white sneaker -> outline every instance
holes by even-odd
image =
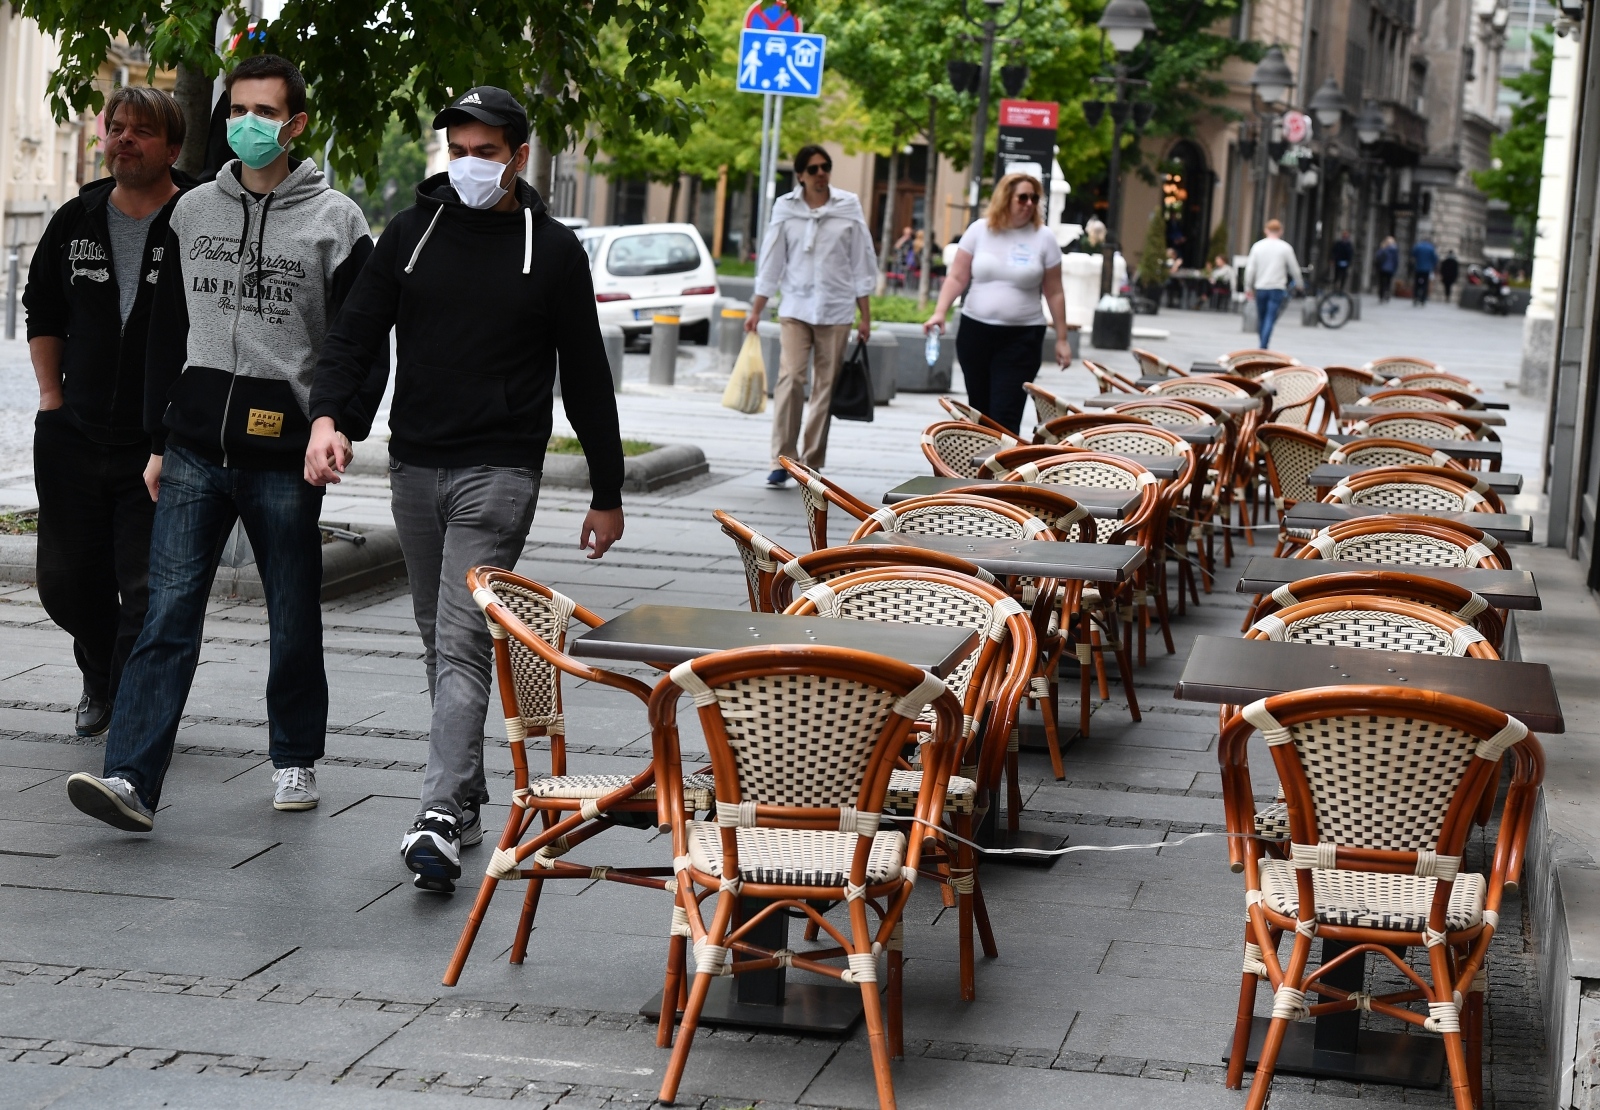
[[[454,880],[460,877],[459,851],[461,844],[461,834],[458,820],[453,814],[441,809],[430,809],[419,815],[402,839],[401,852],[406,865],[414,874],[414,886],[418,889],[446,893],[454,891]]]
[[[312,768],[296,766],[274,770],[273,779],[276,784],[273,807],[281,811],[301,811],[316,808],[321,800],[316,784],[315,773]]]

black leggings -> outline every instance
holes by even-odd
[[[1033,381],[1041,365],[1041,348],[1046,327],[1042,325],[1002,326],[987,324],[962,316],[956,338],[956,349],[965,382],[969,404],[1014,432],[1019,430],[1026,402],[1025,384]]]

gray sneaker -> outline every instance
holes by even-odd
[[[314,769],[308,767],[288,767],[275,770],[272,777],[276,784],[273,807],[281,811],[301,811],[316,808],[321,800],[317,789]]]
[[[483,839],[483,829],[481,820],[480,807],[476,804],[464,806],[462,820],[460,828],[460,846],[464,848],[477,846]]]
[[[72,774],[67,781],[68,796],[73,805],[81,811],[118,829],[133,832],[149,832],[153,826],[153,813],[140,799],[132,784],[122,777],[101,778],[82,772]]]

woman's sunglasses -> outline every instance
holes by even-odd
[[[820,172],[825,173],[831,173],[832,165],[830,161],[823,163],[813,163],[805,167],[803,172],[809,176],[813,176]]]
[[[1039,199],[1038,194],[1030,193],[1018,193],[1013,195],[1013,200],[1026,204],[1037,204]]]

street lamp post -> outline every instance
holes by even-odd
[[[1362,218],[1358,224],[1359,242],[1356,249],[1356,292],[1363,292],[1366,278],[1371,268],[1368,254],[1372,245],[1368,232],[1372,219],[1370,210],[1373,180],[1381,164],[1374,151],[1383,134],[1385,119],[1374,101],[1368,100],[1354,125],[1360,149],[1361,185],[1361,205]]]
[[[1309,256],[1313,285],[1319,282],[1320,247],[1322,238],[1324,183],[1331,177],[1332,147],[1332,130],[1340,124],[1348,105],[1335,79],[1330,75],[1313,97],[1309,106],[1320,133],[1324,161],[1317,176],[1312,207],[1312,234]]]
[[[1287,100],[1289,90],[1296,82],[1280,47],[1272,46],[1265,52],[1251,79],[1252,95],[1258,118],[1256,196],[1253,216],[1258,227],[1266,222],[1268,150],[1271,120],[1275,108]]]
[[[1000,12],[1007,0],[981,0],[988,9],[988,16],[980,22],[972,18],[968,10],[968,0],[962,0],[962,18],[981,31],[982,52],[977,85],[979,104],[974,121],[968,193],[969,220],[976,220],[985,158],[986,134],[993,66],[994,46],[998,33],[1008,29],[1022,18],[1026,7],[1026,0],[1018,0],[1017,12],[1003,24],[997,21]]]
[[[1101,286],[1102,297],[1113,291],[1115,256],[1119,245],[1120,207],[1121,140],[1124,126],[1132,116],[1137,131],[1147,122],[1154,107],[1146,103],[1133,104],[1127,97],[1127,88],[1148,85],[1146,81],[1129,78],[1127,65],[1120,60],[1114,64],[1111,77],[1096,76],[1093,81],[1115,86],[1115,99],[1109,102],[1084,101],[1085,116],[1091,126],[1096,126],[1103,113],[1109,111],[1113,122],[1113,136],[1108,173],[1106,237],[1104,241]],[[1145,0],[1110,0],[1098,23],[1119,58],[1124,57],[1137,47],[1147,33],[1156,28]]]

